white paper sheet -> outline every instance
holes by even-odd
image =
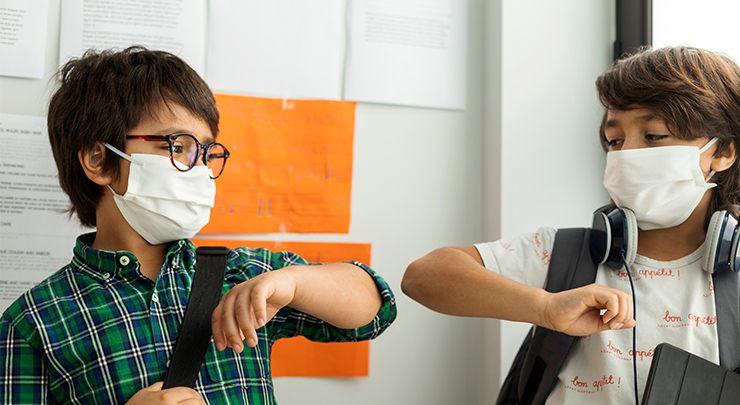
[[[45,118],[33,116],[0,114],[0,167],[0,312],[4,311],[18,296],[71,261],[76,235],[87,231],[59,211],[69,207],[69,200],[59,187],[56,168],[48,140]]]
[[[345,81],[345,99],[350,100],[449,109],[465,109],[466,103],[467,4],[467,0],[349,0],[349,43]]]
[[[652,8],[653,28],[653,47],[658,48],[666,46],[687,45],[703,48],[711,51],[724,53],[733,58],[736,62],[740,62],[740,43],[737,39],[740,35],[740,26],[737,22],[737,18],[740,13],[740,3],[736,0],[707,0],[700,2],[689,0],[653,0]]]
[[[233,93],[289,99],[341,99],[342,73],[342,29],[344,18],[341,0],[224,0],[210,2],[209,38],[207,64],[207,80],[214,92]]]
[[[121,49],[131,45],[142,45],[152,49],[168,51],[181,57],[204,78],[205,66],[205,42],[207,14],[207,0],[153,0],[149,1],[127,0],[63,0],[61,10],[60,63],[64,65],[72,56],[81,56],[84,51],[90,48],[101,50],[115,47]]]
[[[0,0],[0,75],[33,78],[42,78],[44,71],[44,59],[45,55],[48,11],[48,0],[29,1],[25,0]]]

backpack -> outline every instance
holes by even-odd
[[[533,326],[525,338],[515,358],[499,393],[496,405],[518,405],[544,404],[557,381],[558,374],[577,337],[554,331],[543,327]],[[591,228],[566,228],[557,231],[551,257],[545,289],[549,292],[557,292],[584,286],[595,282],[598,265],[592,260],[589,245]],[[713,275],[720,357],[720,365],[733,371],[740,367],[740,346],[735,341],[740,334],[740,274],[730,271],[724,271]]]

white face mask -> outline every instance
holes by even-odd
[[[719,138],[714,138],[701,148],[681,145],[645,148],[608,152],[604,180],[604,184],[615,204],[621,208],[628,208],[634,211],[639,229],[647,230],[662,229],[679,225],[687,219],[698,205],[707,190],[715,187],[716,183],[707,183],[713,172],[705,179],[699,164],[700,154],[709,148]]]
[[[207,224],[210,218],[210,210],[214,205],[216,188],[215,183],[209,176],[209,169],[201,164],[186,172],[177,171],[168,157],[149,154],[133,154],[129,157],[109,144],[103,143],[108,148],[133,163],[130,165],[127,192],[122,196],[117,194],[109,187],[114,196],[114,200],[121,213],[130,226],[149,243],[155,245],[193,237]]]

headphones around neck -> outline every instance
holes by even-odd
[[[635,215],[630,209],[617,207],[611,204],[600,208],[594,212],[590,240],[590,248],[591,256],[595,263],[604,264],[613,269],[618,270],[622,268],[622,252],[624,252],[624,259],[628,266],[632,265],[636,257],[637,245],[637,223]],[[702,268],[710,274],[718,273],[730,269],[735,272],[740,272],[740,252],[738,252],[738,241],[740,234],[737,220],[726,211],[717,211],[712,215],[707,231],[702,259]]]

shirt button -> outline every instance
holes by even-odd
[[[105,273],[102,275],[103,279],[109,279],[110,277],[110,273]]]
[[[158,296],[155,292],[152,296],[152,301],[154,302],[158,302]]]
[[[130,260],[128,256],[121,256],[119,259],[119,263],[123,266],[125,266],[129,264],[130,262]]]

